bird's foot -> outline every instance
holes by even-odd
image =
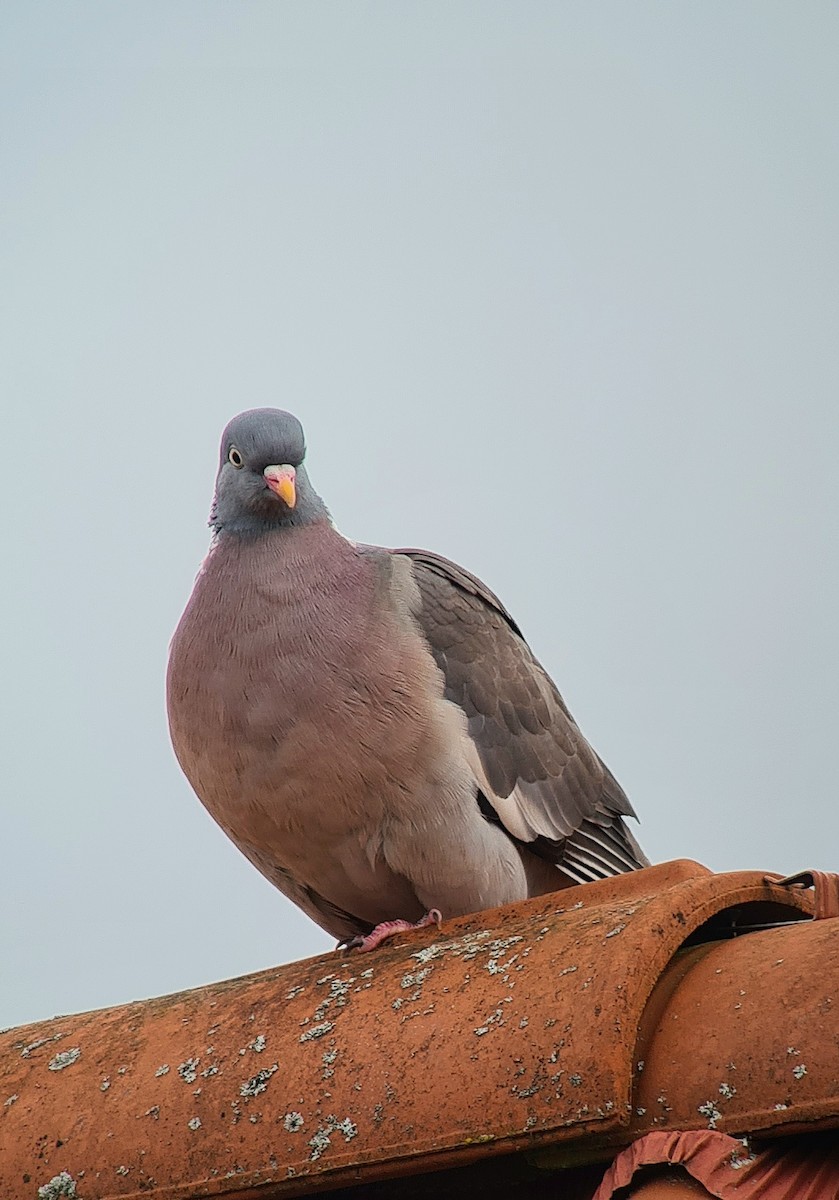
[[[380,923],[367,935],[358,934],[343,940],[338,943],[337,949],[357,950],[361,952],[371,951],[398,933],[424,928],[433,924],[439,928],[443,917],[438,909],[432,909],[416,922],[411,922],[400,919]]]

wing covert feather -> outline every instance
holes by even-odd
[[[427,551],[400,549],[392,552],[409,557],[421,599],[418,624],[444,677],[446,697],[463,709],[475,755],[477,782],[496,819],[510,834],[581,881],[644,866],[648,862],[621,818],[635,814],[623,790],[584,738],[552,680],[533,655],[520,630],[499,599],[482,582],[461,567]]]

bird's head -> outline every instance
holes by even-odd
[[[325,506],[310,484],[304,467],[305,441],[301,424],[292,414],[278,409],[263,408],[246,411],[233,418],[225,429],[221,439],[219,468],[209,524],[216,530],[238,533],[263,533],[286,526],[306,524],[328,517]]]

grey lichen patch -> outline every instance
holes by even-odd
[[[145,1111],[145,1116],[150,1117],[154,1120],[159,1120],[160,1108],[157,1104]]]
[[[128,1175],[130,1171],[130,1167],[123,1165],[119,1165],[115,1170],[116,1174],[124,1177]]]
[[[423,964],[440,958],[446,953],[446,946],[439,943],[432,943],[431,945],[424,947],[410,956]]]
[[[569,1076],[569,1081],[572,1087],[578,1087],[582,1086],[582,1075],[575,1073]]]
[[[67,1197],[72,1198],[76,1196],[76,1183],[68,1172],[62,1171],[51,1179],[48,1183],[38,1188],[38,1200],[56,1200],[60,1197]]]
[[[537,1075],[529,1087],[519,1088],[514,1085],[511,1089],[512,1094],[521,1100],[530,1098],[540,1092],[545,1085],[544,1074],[537,1071]]]
[[[187,1123],[189,1129],[193,1131],[197,1131],[201,1127],[202,1123],[198,1116],[193,1116]]]
[[[414,987],[422,985],[427,977],[433,972],[433,967],[428,966],[418,971],[406,973],[400,980],[400,987],[405,990]]]
[[[492,938],[492,931],[484,929],[447,942],[436,942],[413,953],[411,957],[423,965],[440,958],[448,953],[455,957],[460,957],[465,962],[470,962],[483,952],[498,958],[514,945],[521,943],[525,939],[520,935],[515,935],[505,938]]]
[[[304,1043],[316,1040],[330,1033],[334,1028],[334,1022],[330,1021],[324,1021],[301,1034],[299,1039],[300,1043]]]
[[[394,1011],[398,1011],[404,1003],[415,1003],[421,1000],[424,983],[435,968],[431,966],[426,966],[421,969],[413,972],[409,972],[402,976],[400,983],[400,988],[405,991],[410,991],[409,995],[402,997],[398,997],[392,1002],[391,1006]],[[416,1013],[411,1015],[420,1015]]]
[[[709,1129],[715,1129],[717,1121],[721,1119],[722,1113],[716,1107],[713,1101],[709,1100],[698,1107],[699,1113],[707,1118]]]
[[[322,1072],[322,1078],[326,1080],[334,1076],[334,1065],[338,1056],[338,1050],[333,1048],[324,1052],[322,1056],[323,1069]]]
[[[294,986],[289,992],[286,993],[286,1000],[291,1001],[306,990],[304,985]]]
[[[312,1020],[319,1023],[323,1020],[330,1008],[340,1009],[347,1005],[354,985],[357,981],[355,975],[350,975],[345,979],[337,978],[333,973],[318,980],[317,984],[321,986],[329,985],[329,992],[319,1003],[312,1015]]]
[[[26,1059],[37,1049],[51,1040],[47,1038],[42,1038],[34,1041],[32,1043],[26,1044],[22,1047],[20,1057]]]
[[[249,1049],[256,1053],[260,1053],[265,1049],[266,1043],[266,1038],[264,1034],[261,1033],[249,1043]]]
[[[200,1073],[203,1078],[208,1078],[218,1073],[219,1071],[219,1067],[217,1063],[211,1064]]]
[[[793,1046],[788,1046],[786,1052],[788,1056],[799,1056],[801,1051]]]
[[[339,1121],[334,1115],[328,1115],[323,1125],[318,1128],[308,1143],[312,1150],[310,1161],[317,1161],[331,1143],[331,1133],[340,1132],[348,1143],[357,1136],[358,1131],[357,1126],[348,1116]]]
[[[750,1164],[755,1161],[756,1156],[753,1154],[740,1155],[738,1151],[733,1151],[729,1159],[729,1166],[734,1170],[738,1170]]]
[[[728,1161],[730,1167],[734,1170],[738,1170],[746,1166],[755,1161],[756,1155],[752,1152],[747,1138],[743,1138],[741,1141],[743,1149],[735,1148],[730,1155]]]
[[[506,1022],[502,1005],[512,1003],[512,996],[505,996],[501,998],[500,1006],[496,1008],[493,1014],[484,1020],[484,1024],[473,1031],[478,1036],[484,1036],[492,1026],[503,1026]]]
[[[48,1067],[49,1071],[60,1071],[76,1063],[81,1056],[81,1051],[79,1047],[72,1047],[55,1055],[49,1062]]]
[[[285,1114],[283,1124],[286,1131],[292,1133],[297,1132],[304,1126],[304,1119],[301,1113],[296,1111],[292,1111]]]
[[[501,975],[504,982],[509,982],[509,971],[514,968],[519,957],[517,953],[512,955],[503,962],[499,962],[498,957],[491,957],[485,965],[485,968],[491,976]]]
[[[570,965],[560,970],[560,976],[565,976],[575,972],[579,969],[576,965]]]
[[[346,1142],[349,1142],[356,1137],[358,1132],[357,1126],[349,1117],[345,1117],[342,1121],[338,1122],[336,1128],[344,1137]]]
[[[724,1099],[729,1100],[736,1094],[736,1088],[726,1082],[722,1082],[719,1087],[719,1092]]]
[[[40,1038],[28,1044],[17,1043],[21,1050],[21,1058],[28,1058],[36,1050],[42,1046],[54,1041],[58,1040],[65,1035],[62,1033],[58,1033],[50,1037]]]
[[[475,952],[482,948],[488,950],[490,954],[497,955],[501,955],[513,946],[521,943],[525,939],[520,935],[513,935],[505,938],[496,938],[490,941],[486,947],[476,947]]]
[[[162,1064],[155,1072],[155,1077],[160,1077],[164,1076],[169,1073],[170,1069],[169,1064]]]
[[[19,1099],[19,1095],[16,1093],[8,1097],[4,1103],[4,1107],[10,1107]]]
[[[798,1080],[802,1079],[807,1073],[807,1067],[802,1063],[800,1064],[796,1064],[792,1069],[792,1073],[795,1079]]]
[[[194,1083],[197,1077],[197,1070],[200,1060],[198,1057],[193,1057],[186,1060],[179,1065],[177,1069],[179,1075],[184,1082],[188,1084]]]
[[[467,962],[473,961],[480,953],[487,953],[490,961],[495,960],[497,966],[497,960],[503,957],[506,952],[523,941],[523,937],[519,935],[514,935],[504,938],[494,938],[487,942],[479,941],[479,937],[485,936],[488,931],[484,931],[482,935],[474,935],[476,940],[472,941],[468,936],[462,940],[467,943],[465,948],[462,952],[462,961]],[[500,967],[501,973],[514,963],[518,955],[514,955],[506,966]],[[524,950],[524,956],[530,951]]]
[[[100,1091],[105,1092],[110,1088],[111,1084],[110,1077],[104,1077],[100,1085]]]
[[[274,1063],[272,1067],[262,1070],[241,1085],[239,1095],[245,1098],[253,1098],[266,1090],[268,1082],[278,1069],[278,1064]]]
[[[504,1015],[504,1010],[499,1006],[490,1017],[485,1019],[485,1023],[474,1030],[475,1035],[480,1037],[486,1035],[490,1030],[493,1025],[501,1026],[505,1024]],[[503,1000],[509,1000],[509,997],[504,997]]]
[[[609,939],[618,935],[626,929],[626,923],[620,923],[611,930],[605,934],[605,939]]]
[[[312,1151],[310,1157],[311,1161],[317,1161],[328,1147],[331,1143],[330,1132],[326,1127],[320,1127],[315,1133],[308,1143]]]
[[[342,1008],[348,1003],[352,990],[352,986],[356,981],[356,976],[351,976],[345,980],[333,980],[330,985],[329,995],[327,998],[327,1004],[333,1004],[337,1008]]]

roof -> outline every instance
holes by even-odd
[[[329,954],[180,994],[23,1027],[0,1035],[0,1170],[5,1200],[37,1196],[36,1188],[67,1174],[85,1200],[145,1193],[167,1200],[198,1196],[291,1196],[433,1171],[460,1169],[499,1154],[553,1171],[586,1161],[603,1162],[648,1130],[706,1129],[774,1135],[839,1126],[839,1038],[823,1036],[839,992],[839,924],[822,879],[817,897],[758,872],[715,873],[682,860],[447,922],[442,929],[402,936],[371,954]]]
[[[655,1131],[642,1136],[619,1154],[604,1176],[591,1200],[610,1200],[630,1184],[642,1186],[631,1194],[639,1200],[675,1200],[709,1194],[719,1200],[834,1200],[839,1193],[839,1146],[835,1137],[825,1140],[787,1138],[761,1149],[745,1139],[737,1139],[718,1131],[686,1131]],[[665,1163],[668,1167],[666,1180],[662,1178],[660,1168]],[[648,1167],[658,1168],[650,1179]]]

